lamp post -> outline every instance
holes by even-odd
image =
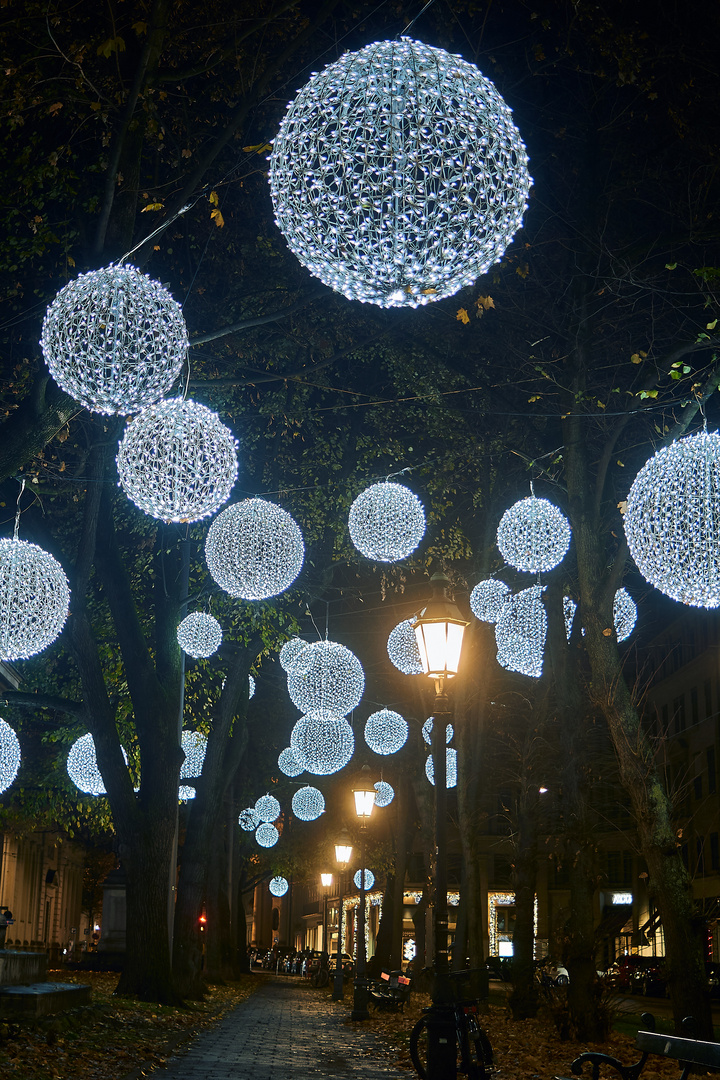
[[[372,813],[376,792],[370,777],[369,765],[364,765],[353,787],[356,813],[360,821],[361,839],[360,898],[357,925],[357,957],[354,990],[353,1009],[351,1013],[351,1020],[364,1020],[369,1019],[367,986],[366,981],[366,951],[365,928],[366,924],[365,881],[365,835],[368,821]]]
[[[336,957],[336,966],[332,996],[332,1000],[341,1000],[343,996],[342,941],[343,915],[343,875],[352,856],[352,847],[347,831],[343,830],[335,846],[335,859],[340,872],[338,876],[339,884],[338,935]]]
[[[431,1009],[428,1014],[428,1041],[427,1080],[445,1080],[456,1075],[456,1035],[449,972],[446,829],[446,726],[452,715],[446,688],[447,681],[458,673],[464,630],[468,624],[457,606],[447,595],[448,579],[444,574],[436,573],[431,578],[433,596],[415,620],[414,629],[424,673],[435,681],[435,701],[433,713],[432,749],[435,795],[435,845],[436,849],[434,915],[434,978]]]
[[[323,897],[324,901],[323,908],[323,933],[322,952],[328,957],[327,961],[329,965],[328,929],[327,909],[328,895],[328,891],[333,883],[333,875],[330,873],[321,873],[320,877],[323,890]]]

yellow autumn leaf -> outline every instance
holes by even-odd
[[[604,636],[608,637],[612,635],[613,631],[611,628],[605,628],[602,632]]]
[[[74,259],[71,255],[67,255],[67,261],[70,266],[74,267],[76,264]]]
[[[213,190],[209,196],[209,201],[211,205],[217,207],[219,204],[219,198],[217,192]]]
[[[164,204],[157,202],[152,202],[154,203],[149,203],[141,209],[141,212],[160,210],[164,209]]]
[[[477,307],[482,309],[486,311],[490,309],[494,309],[495,307],[492,297],[488,296],[479,296],[475,302]]]
[[[643,357],[638,353],[633,353],[630,358],[633,364],[637,365],[642,363]]]
[[[429,287],[420,291],[422,295],[432,295],[437,293],[437,290],[433,287]]]
[[[222,228],[224,225],[224,219],[220,210],[218,209],[213,209],[211,212],[211,217],[215,222],[216,226]]]
[[[55,115],[63,106],[63,102],[54,102],[48,109],[48,114]]]
[[[619,509],[620,513],[624,515],[627,511],[628,507],[628,500],[621,500],[617,505],[618,510]]]
[[[456,317],[456,321],[460,321],[464,324],[468,324],[470,322],[470,318],[466,309],[462,308],[458,310]]]
[[[260,153],[272,151],[272,144],[266,142],[255,145],[243,147],[243,152],[248,153]]]

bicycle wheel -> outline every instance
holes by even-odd
[[[427,1017],[423,1015],[418,1020],[411,1031],[409,1043],[409,1048],[411,1059],[420,1080],[427,1080],[426,1064],[427,1062]]]
[[[312,985],[316,988],[323,988],[328,985],[329,979],[329,974],[326,968],[321,968],[312,976]]]
[[[460,1058],[458,1070],[466,1075],[469,1080],[485,1080],[491,1074],[493,1063],[493,1050],[488,1037],[479,1025],[476,1012],[463,1012],[458,1014],[458,1043]]]

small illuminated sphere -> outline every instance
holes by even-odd
[[[406,720],[397,712],[387,709],[382,709],[371,714],[367,719],[364,731],[365,742],[374,753],[381,755],[388,755],[393,754],[400,750],[407,740],[408,734],[408,725]]]
[[[358,52],[348,53],[312,77],[289,106],[273,145],[269,179],[276,220],[291,250],[313,275],[346,297],[386,307],[414,307],[452,295],[473,282],[499,260],[521,224],[530,184],[525,147],[512,121],[512,113],[492,83],[472,63],[409,38],[372,43]]]
[[[542,586],[533,586],[510,597],[495,627],[498,663],[508,670],[536,678],[542,674],[545,641],[547,632],[547,617],[542,598]]]
[[[188,347],[188,335],[181,307],[160,283],[152,280],[130,265],[114,265],[81,275],[62,289],[47,309],[40,344],[51,375],[62,389],[91,411],[107,414],[126,414],[135,412],[159,400],[170,391],[184,364]]]
[[[258,819],[262,823],[267,823],[275,821],[280,816],[281,808],[279,801],[273,796],[267,794],[257,800],[254,807],[255,813]]]
[[[355,499],[350,508],[348,523],[351,539],[355,547],[365,556],[376,561],[393,562],[407,557],[416,549],[425,532],[425,520],[424,509],[417,496],[405,486],[390,482],[380,482],[366,489]]]
[[[457,752],[452,748],[446,747],[446,788],[450,789],[457,786]],[[425,771],[427,778],[433,786],[435,782],[433,757],[431,753],[426,760]]]
[[[329,775],[342,769],[352,758],[355,743],[352,728],[346,719],[337,717],[327,720],[321,720],[315,717],[303,716],[296,723],[291,733],[291,747],[298,761],[306,771],[314,775]]]
[[[289,747],[281,751],[278,757],[278,765],[281,771],[290,778],[300,775],[304,770],[304,766],[298,761],[293,749]]]
[[[248,807],[239,814],[238,823],[243,831],[250,832],[255,831],[260,822],[255,811],[254,807]]]
[[[574,619],[577,608],[576,604],[569,596],[563,596],[563,611],[567,640],[569,641],[571,636]]]
[[[102,776],[97,765],[95,745],[92,734],[88,733],[79,738],[70,749],[67,759],[67,771],[70,778],[77,788],[83,793],[93,795],[106,795],[106,790]],[[124,748],[121,752],[127,765],[127,756]]]
[[[502,581],[491,578],[479,582],[473,589],[470,595],[470,608],[478,620],[490,623],[495,623],[499,617],[505,602],[510,593],[509,587]]]
[[[364,690],[364,671],[358,659],[350,650],[338,643],[327,641],[319,641],[311,644],[298,656],[288,675],[288,691],[291,699],[298,709],[310,716],[320,719],[331,720],[348,714],[359,704]]]
[[[0,539],[0,659],[11,661],[30,657],[40,652],[53,642],[61,632],[68,614],[70,595],[67,579],[61,566],[53,556],[36,545],[19,539]]]
[[[643,577],[662,592],[681,603],[708,608],[720,607],[720,560],[717,553],[720,540],[720,434],[704,432],[685,437],[658,451],[642,468],[632,484],[623,521],[630,552]]]
[[[262,847],[268,848],[275,845],[278,841],[279,837],[279,833],[277,829],[273,824],[267,823],[261,823],[256,830],[255,835],[258,844]]]
[[[185,802],[195,798],[196,794],[194,787],[186,785],[180,785],[178,791],[178,797],[179,801]]]
[[[618,642],[623,642],[631,635],[637,620],[637,607],[633,599],[624,587],[617,590],[614,598],[613,609],[614,624],[617,636]]]
[[[254,677],[250,674],[248,677],[249,682],[249,686],[248,699],[250,700],[254,696],[256,689],[256,685]]]
[[[222,641],[222,630],[218,621],[211,615],[200,612],[193,612],[181,621],[177,629],[177,639],[180,646],[188,655],[194,658],[207,658],[216,652]]]
[[[264,599],[280,594],[292,584],[301,570],[304,558],[304,543],[300,529],[290,514],[276,504],[263,499],[253,498],[229,506],[214,520],[208,532],[205,547],[206,562],[211,575],[218,585],[233,597],[252,600]]]
[[[292,810],[296,817],[304,821],[313,821],[320,817],[325,811],[325,803],[323,795],[317,788],[309,786],[298,789],[292,799]]]
[[[148,515],[169,522],[194,522],[215,513],[230,496],[238,471],[237,444],[231,432],[213,411],[189,399],[173,398],[149,406],[129,423],[120,442],[116,459],[120,484],[131,501]]]
[[[376,791],[375,802],[375,806],[379,808],[383,808],[389,805],[394,798],[395,792],[391,785],[385,781],[377,781],[374,785]]]
[[[308,643],[299,637],[295,637],[286,642],[281,649],[279,655],[279,661],[284,670],[289,673],[292,666],[299,655],[308,647]]]
[[[21,758],[20,745],[15,731],[4,719],[0,719],[0,792],[4,792],[13,782],[19,769]]]
[[[287,880],[281,876],[276,876],[269,882],[269,889],[272,895],[276,897],[281,897],[287,893],[289,886]]]
[[[365,869],[364,872],[364,887],[365,891],[372,889],[375,882],[375,877],[372,871]],[[357,870],[353,878],[356,888],[360,889],[363,887],[362,884],[361,870]]]
[[[429,717],[422,726],[422,733],[423,739],[427,745],[431,745],[432,741],[432,735],[434,723],[434,717]],[[448,723],[446,726],[446,736],[445,740],[447,745],[452,740],[454,733],[454,729],[452,724]]]
[[[180,772],[180,779],[189,779],[201,777],[207,747],[207,737],[201,733],[184,729],[181,734],[181,746],[185,756]]]
[[[422,664],[414,630],[414,619],[409,619],[401,622],[392,630],[388,638],[387,646],[388,656],[395,667],[403,673],[409,675],[422,674],[424,670]]]
[[[547,500],[533,495],[516,503],[503,514],[497,532],[498,547],[506,562],[519,570],[535,573],[548,571],[560,564],[568,549],[571,536],[570,524],[560,510]]]

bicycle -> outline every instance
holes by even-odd
[[[327,964],[321,961],[317,969],[311,977],[311,985],[315,988],[323,988],[327,986],[329,982],[330,976]]]
[[[410,1037],[410,1053],[412,1061],[420,1080],[427,1080],[427,1056],[428,1014],[442,1010],[452,1015],[454,1019],[457,1059],[455,1075],[463,1074],[470,1080],[487,1080],[493,1072],[493,1051],[489,1038],[480,1026],[478,1014],[478,1003],[476,999],[459,999],[444,1006],[432,1006],[426,1009],[413,1028]],[[473,972],[466,970],[449,973],[449,979],[459,979],[471,977]]]

